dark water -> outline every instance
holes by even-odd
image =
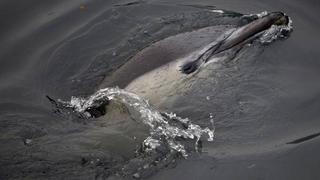
[[[104,78],[119,68],[126,60],[151,43],[172,35],[211,25],[222,24],[228,25],[238,23],[239,19],[232,17],[215,18],[209,11],[213,6],[246,14],[268,11],[281,11],[286,13],[292,18],[294,30],[288,39],[276,41],[265,47],[258,53],[247,53],[234,63],[220,69],[214,83],[207,80],[199,83],[198,88],[192,90],[188,99],[181,97],[165,109],[191,119],[198,124],[206,124],[210,113],[214,116],[216,136],[213,142],[204,142],[201,155],[197,154],[160,168],[147,177],[151,179],[319,179],[320,159],[318,155],[320,145],[317,136],[319,132],[320,86],[318,80],[320,66],[318,49],[319,35],[319,3],[315,1],[275,1],[261,2],[252,0],[242,1],[154,1],[134,3],[114,1],[63,1],[47,2],[34,0],[29,2],[7,1],[0,2],[1,43],[0,100],[0,143],[0,179],[93,179],[107,170],[119,166],[132,157],[132,152],[136,148],[134,144],[123,144],[123,134],[111,133],[108,124],[100,120],[84,120],[72,116],[57,114],[46,96],[68,100],[73,96],[88,96],[99,89]],[[115,111],[113,124],[127,119]],[[133,127],[133,123],[121,127]]]

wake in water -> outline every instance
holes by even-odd
[[[118,88],[106,88],[98,91],[88,98],[84,98],[72,97],[69,102],[59,100],[56,102],[66,108],[70,108],[75,112],[80,114],[88,118],[92,117],[90,110],[105,106],[106,102],[112,101],[123,104],[128,107],[132,108],[136,112],[138,112],[139,116],[137,122],[147,126],[149,130],[149,135],[141,144],[141,148],[136,150],[140,152],[141,160],[143,160],[145,165],[146,158],[149,164],[160,163],[164,163],[170,159],[169,157],[180,155],[185,158],[187,158],[190,151],[187,150],[186,143],[191,141],[194,142],[193,149],[198,152],[201,146],[200,142],[200,138],[209,141],[213,141],[214,135],[214,129],[212,116],[209,118],[213,127],[208,127],[202,128],[198,125],[193,123],[187,118],[182,118],[173,113],[161,112],[152,107],[147,101],[135,94]],[[124,166],[121,170],[123,174],[133,174],[136,172],[128,172]],[[128,163],[125,166],[133,166]],[[159,156],[162,156],[161,160],[159,160]]]
[[[187,118],[183,118],[179,117],[172,113],[160,112],[153,108],[147,101],[135,94],[118,88],[106,88],[100,90],[88,98],[86,99],[82,98],[72,97],[70,102],[58,101],[66,106],[64,107],[73,108],[77,112],[82,113],[89,117],[92,116],[88,112],[89,109],[98,107],[103,104],[107,101],[114,101],[122,103],[127,106],[131,107],[140,114],[140,122],[146,125],[150,128],[150,136],[144,140],[143,145],[146,151],[151,151],[155,149],[162,144],[166,144],[172,151],[176,151],[180,153],[183,157],[187,157],[188,155],[185,148],[182,144],[174,139],[179,138],[190,139],[195,140],[195,149],[197,150],[199,139],[204,135],[208,136],[207,141],[213,141],[214,133],[214,129],[207,127],[203,129],[198,125],[194,124]]]

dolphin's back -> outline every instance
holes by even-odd
[[[227,30],[233,27],[231,26],[227,26],[212,26],[189,32],[172,36],[152,44],[141,51],[134,56],[126,63],[117,70],[110,76],[105,78],[105,79],[101,86],[106,87],[117,86],[121,88],[125,88],[129,84],[135,79],[149,72],[173,61],[180,59],[200,50],[217,39],[219,37]]]

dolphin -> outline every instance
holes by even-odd
[[[272,12],[241,27],[227,26],[212,26],[189,32],[172,36],[157,42],[144,49],[138,53],[111,75],[105,78],[100,88],[116,86],[137,94],[147,99],[156,106],[168,100],[177,94],[184,93],[190,86],[195,79],[190,76],[203,64],[207,62],[216,55],[237,46],[254,40],[254,38],[273,25],[283,25],[288,23],[288,17],[284,14],[280,12]],[[228,34],[225,30],[229,30]]]
[[[148,99],[151,104],[162,111],[169,107],[168,105],[182,94],[186,92],[192,92],[192,86],[197,80],[193,73],[203,64],[209,62],[215,62],[213,56],[239,45],[253,40],[255,36],[274,25],[286,23],[287,19],[283,13],[271,13],[266,16],[253,21],[246,25],[239,27],[232,25],[211,26],[193,31],[184,33],[169,37],[152,44],[141,51],[134,56],[126,63],[105,79],[100,87],[102,88],[117,86],[130,92],[137,94],[141,97]],[[103,137],[107,139],[118,140],[115,142],[122,142],[114,146],[112,141],[109,146],[116,147],[109,150],[112,152],[118,152],[118,147],[126,149],[124,156],[130,157],[134,156],[133,152],[137,142],[142,142],[148,135],[148,129],[142,125],[129,120],[135,116],[135,109],[131,109],[132,107],[113,101],[109,101],[102,104],[98,104],[85,110],[93,117],[102,118],[103,125],[109,128],[110,133]],[[196,68],[191,71],[185,66],[195,66]],[[134,136],[137,140],[129,138]],[[221,60],[220,57],[215,60]],[[104,116],[107,112],[108,116]]]

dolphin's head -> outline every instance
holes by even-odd
[[[281,12],[273,12],[268,15],[270,19],[271,18],[273,20],[273,24],[278,26],[283,25],[288,25],[289,21],[289,17],[283,13]]]

